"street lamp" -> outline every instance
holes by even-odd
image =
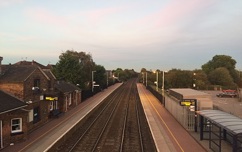
[[[108,83],[109,74],[108,71],[106,71],[107,77],[107,88],[108,86],[109,81]]]
[[[156,91],[158,91],[158,83],[159,85],[158,81],[159,77],[158,79],[158,71],[156,71],[156,84],[157,82],[156,87]]]
[[[163,87],[165,87],[164,83],[165,77],[165,73],[168,71],[162,71],[163,76],[162,85],[162,90],[163,102],[164,106],[165,104],[165,88]]]
[[[92,93],[94,90],[94,80],[93,82],[94,78],[94,72],[95,72],[97,71],[92,71]]]
[[[143,85],[144,83],[144,72],[142,72],[142,73]]]
[[[196,73],[194,71],[193,76],[193,88],[196,89]]]
[[[164,77],[165,71],[163,71],[162,73],[163,75],[162,86],[163,96],[164,94],[164,81],[165,75]]]

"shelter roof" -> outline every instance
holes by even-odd
[[[213,123],[214,123],[230,132],[235,135],[240,134],[242,134],[242,119],[231,114],[218,110],[202,110],[197,112],[198,114],[204,117]]]

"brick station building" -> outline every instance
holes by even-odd
[[[81,102],[81,89],[73,84],[67,82],[61,81],[57,81],[56,78],[50,69],[34,61],[30,62],[26,61],[21,61],[14,64],[2,65],[1,62],[4,58],[0,57],[0,91],[4,92],[17,99],[20,105],[24,105],[24,109],[20,107],[20,110],[13,110],[11,114],[13,117],[18,115],[21,116],[22,133],[15,136],[14,137],[20,139],[24,139],[27,132],[30,132],[38,128],[43,125],[51,119],[54,118],[53,116],[66,112],[70,110]],[[0,121],[2,126],[1,130],[5,137],[5,131],[10,129],[5,129],[7,122],[11,121],[12,117],[7,117],[9,113],[0,115]],[[1,139],[0,143],[4,141],[4,146],[2,143],[1,148],[8,144],[13,143],[18,140],[13,140],[13,136],[11,136],[16,134],[9,133],[11,140]],[[0,105],[1,109],[5,101],[0,101]]]
[[[25,108],[29,105],[26,104],[21,100],[5,92],[0,90],[0,105],[1,103],[0,110],[0,150],[5,147],[11,145],[9,144],[14,143],[26,138],[27,136],[27,118],[28,112]]]

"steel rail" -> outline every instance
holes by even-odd
[[[91,128],[103,113],[109,106],[110,104],[111,106],[111,103],[115,101],[115,100],[119,95],[120,94],[115,94],[115,96],[113,96],[111,100],[110,99],[110,103],[109,101],[108,103],[97,116],[89,126],[84,132],[82,135],[75,143],[69,151],[70,152],[72,152],[74,149],[76,147],[86,134]],[[122,93],[126,90],[122,89],[121,92]]]

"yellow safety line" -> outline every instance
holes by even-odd
[[[145,95],[148,100],[151,104],[154,110],[155,110],[159,117],[162,121],[171,135],[179,147],[182,151],[183,152],[184,152],[183,148],[181,146],[171,131],[163,119],[160,115],[157,110],[151,102],[146,93],[145,94]]]

